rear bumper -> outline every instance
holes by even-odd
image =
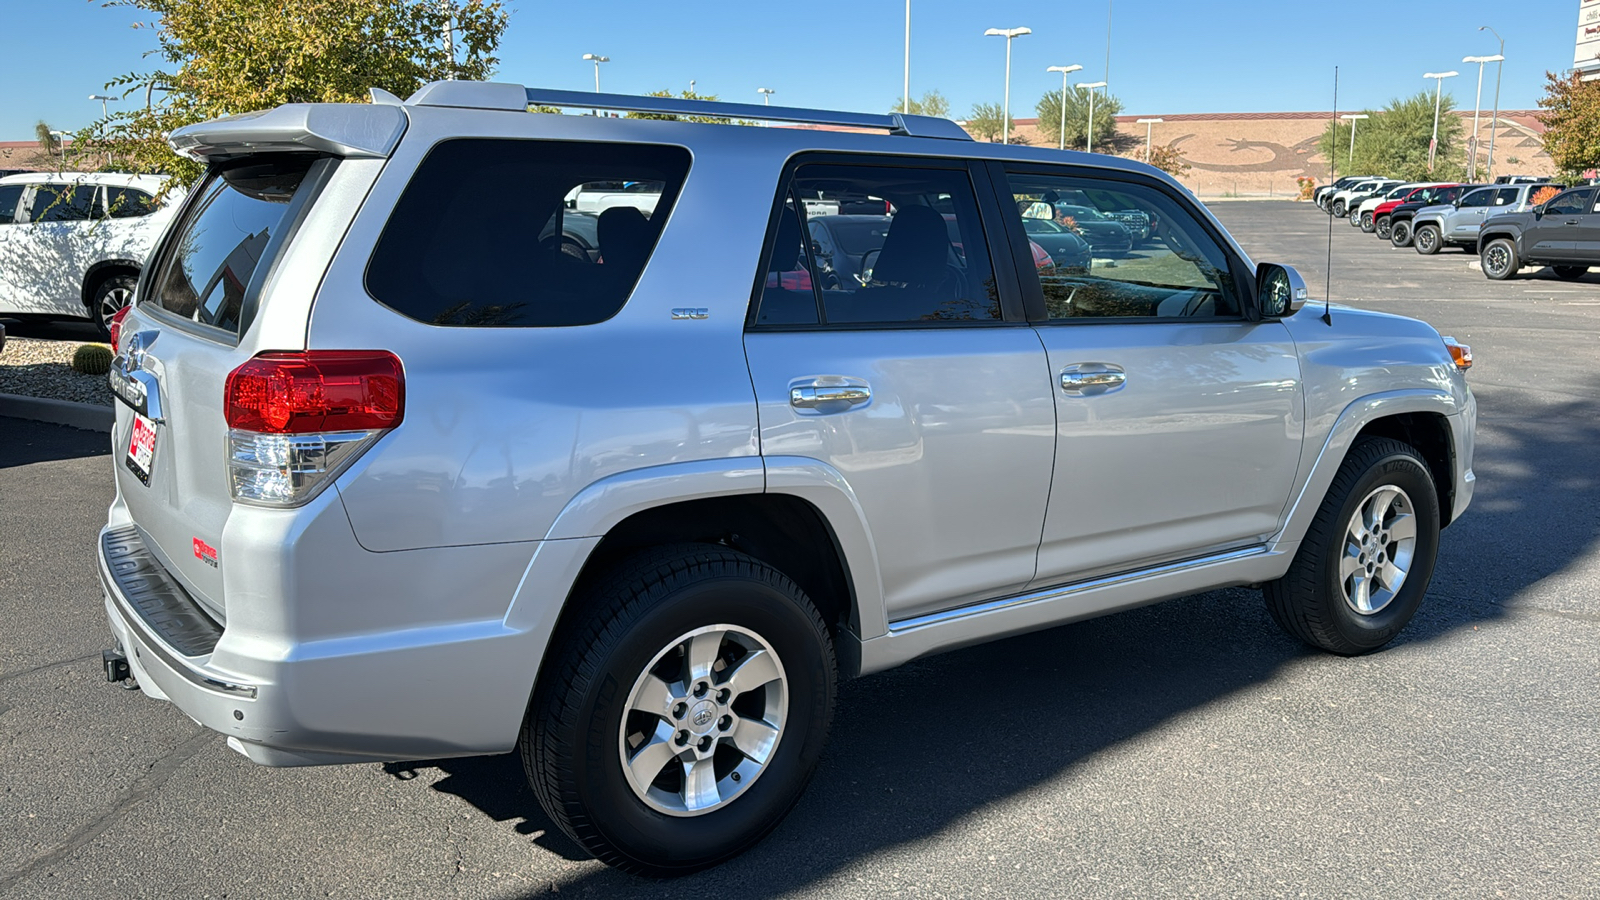
[[[446,562],[435,554],[408,562],[403,554],[367,554],[346,560],[374,584],[372,594],[359,600],[374,619],[390,619],[361,633],[314,639],[293,638],[296,600],[324,604],[350,601],[348,595],[295,596],[270,590],[273,565],[268,559],[253,568],[272,616],[231,615],[227,628],[209,619],[142,543],[136,528],[126,524],[103,529],[97,555],[109,625],[134,677],[151,698],[169,700],[200,724],[227,737],[229,746],[265,766],[295,766],[414,759],[504,752],[513,749],[544,644],[532,631],[508,627],[504,616],[523,568],[515,569],[505,593],[490,600],[501,613],[474,621],[404,622],[398,582],[428,589],[418,569],[485,563],[466,552]],[[482,586],[460,579],[464,591]]]

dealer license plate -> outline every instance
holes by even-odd
[[[149,485],[157,434],[155,423],[147,417],[135,413],[128,450],[125,462],[129,470],[135,474],[144,485]]]

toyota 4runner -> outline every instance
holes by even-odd
[[[142,272],[137,302],[120,322],[114,371],[116,496],[97,551],[114,642],[105,669],[176,705],[258,764],[291,766],[519,752],[534,791],[554,822],[601,859],[631,871],[670,874],[715,864],[760,840],[797,801],[824,748],[838,681],[931,654],[1224,586],[1261,585],[1271,614],[1291,636],[1337,654],[1363,654],[1388,644],[1413,616],[1429,585],[1441,531],[1472,499],[1475,402],[1463,375],[1471,353],[1417,320],[1352,309],[1300,313],[1307,291],[1291,268],[1252,262],[1203,206],[1159,170],[1116,157],[975,142],[949,121],[448,82],[368,105],[292,105],[178,129],[171,144],[208,165]],[[1069,268],[1036,259],[1025,216],[1064,220],[1049,198],[1072,194],[1161,223],[1146,247]],[[808,200],[865,197],[883,213],[854,217],[850,260],[823,277]],[[597,254],[564,251],[566,201],[619,184],[637,186],[596,218]],[[849,127],[852,131],[530,113],[530,105]]]

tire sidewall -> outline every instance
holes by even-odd
[[[1442,238],[1437,228],[1431,225],[1425,225],[1416,229],[1412,236],[1412,240],[1418,253],[1424,255],[1433,255],[1439,251]]]
[[[581,699],[577,718],[579,747],[574,748],[574,774],[582,807],[606,812],[591,823],[616,850],[654,870],[696,869],[737,854],[765,836],[794,805],[821,753],[826,737],[833,685],[826,648],[817,646],[808,612],[782,591],[763,581],[724,575],[677,586],[638,619],[604,659],[588,693]],[[715,624],[741,625],[761,636],[775,651],[788,678],[788,719],[774,754],[763,773],[728,806],[699,816],[671,816],[649,808],[633,791],[620,765],[618,741],[629,694],[643,669],[673,640],[694,629]]]
[[[1399,222],[1392,222],[1390,226],[1390,240],[1392,245],[1396,247],[1404,247],[1409,245],[1412,240],[1411,226],[1407,220]]]
[[[1328,547],[1322,548],[1316,598],[1325,618],[1341,638],[1363,651],[1379,648],[1393,639],[1413,617],[1429,587],[1438,549],[1440,515],[1435,486],[1424,464],[1410,453],[1398,450],[1382,454],[1359,476],[1332,517]],[[1400,486],[1411,500],[1418,527],[1412,567],[1399,593],[1383,610],[1371,615],[1358,614],[1345,602],[1338,576],[1347,527],[1362,502],[1377,488],[1386,485]]]
[[[1480,266],[1486,277],[1492,280],[1506,280],[1515,275],[1519,268],[1515,246],[1508,240],[1501,238],[1490,242],[1483,250],[1480,256]],[[1497,272],[1493,270],[1489,262],[1490,254],[1497,248],[1503,248],[1509,255],[1509,261],[1504,271]]]

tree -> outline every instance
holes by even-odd
[[[129,110],[109,115],[76,135],[72,149],[77,153],[108,152],[115,155],[123,169],[169,174],[187,182],[199,174],[199,165],[174,154],[166,144],[167,133],[194,122],[297,102],[363,102],[372,86],[404,97],[430,81],[452,78],[484,80],[498,62],[494,54],[509,17],[499,0],[470,0],[460,7],[452,0],[110,0],[106,5],[131,7],[156,16],[156,22],[142,25],[155,30],[162,69],[126,74],[105,86],[152,98],[148,106],[130,102]]]
[[[48,124],[41,119],[35,126],[35,132],[41,153],[49,155],[57,153],[59,149],[59,141]]]
[[[995,142],[1000,140],[1007,124],[1007,118],[1000,104],[986,103],[975,104],[965,124],[966,130],[981,140]],[[1009,119],[1009,144],[1028,144],[1027,138],[1019,133],[1014,119]]]
[[[1600,167],[1600,82],[1584,81],[1576,74],[1563,78],[1547,73],[1546,93],[1537,103],[1544,111],[1537,117],[1547,130],[1543,136],[1544,149],[1551,156],[1563,179],[1571,182],[1581,179],[1583,172]]]
[[[948,118],[950,114],[950,103],[938,90],[932,90],[924,93],[920,99],[913,98],[909,104],[909,110],[903,110],[903,98],[897,98],[889,112],[894,113],[907,111],[911,114]]]
[[[1085,149],[1088,129],[1089,101],[1087,92],[1069,88],[1066,99],[1066,149]],[[1115,118],[1123,109],[1121,101],[1113,95],[1104,94],[1095,96],[1094,109],[1094,145],[1106,149],[1116,146],[1118,137]],[[1062,109],[1062,95],[1058,90],[1044,95],[1036,105],[1042,139],[1047,145],[1054,146],[1059,143]]]
[[[1454,103],[1447,95],[1442,99],[1438,119],[1438,141],[1434,168],[1430,174],[1428,145],[1433,132],[1435,94],[1424,89],[1409,97],[1392,101],[1380,111],[1366,111],[1370,118],[1358,121],[1353,158],[1350,149],[1350,121],[1331,123],[1324,131],[1318,146],[1324,157],[1335,161],[1337,171],[1381,174],[1407,181],[1460,179],[1466,177],[1463,141],[1464,128],[1459,117],[1452,114]]]
[[[738,120],[724,117],[702,116],[683,116],[672,114],[632,112],[626,114],[626,118],[674,121],[684,121],[713,124],[756,125],[754,121]],[[688,90],[681,91],[676,96],[669,90],[652,91],[648,96],[662,98],[671,98],[676,97],[680,99],[716,102],[720,99],[717,95],[704,95]]]
[[[1166,172],[1176,178],[1180,178],[1189,172],[1191,168],[1176,148],[1165,145],[1153,145],[1150,150],[1149,165]],[[1129,154],[1130,158],[1144,162],[1144,151],[1141,146],[1137,152]]]

